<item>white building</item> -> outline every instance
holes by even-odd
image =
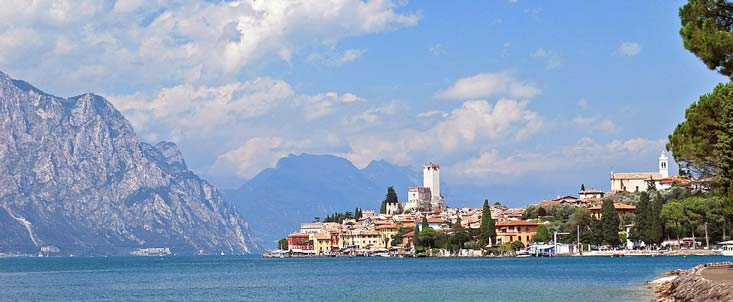
[[[405,210],[424,211],[428,211],[437,209],[446,210],[446,206],[443,197],[440,193],[440,165],[433,163],[424,164],[423,177],[423,187],[412,187],[408,188],[408,200],[405,206]]]
[[[446,210],[445,202],[440,190],[440,166],[432,162],[424,165],[423,178],[423,186],[429,188],[432,196],[431,201],[431,209],[433,210],[438,209],[442,210]]]
[[[653,183],[656,189],[660,190],[668,188],[670,186],[661,183],[662,179],[668,178],[669,176],[668,158],[665,151],[663,151],[658,160],[658,172],[642,172],[620,173],[615,173],[611,172],[610,178],[611,184],[611,191],[642,192],[647,191],[648,183]]]
[[[431,203],[432,198],[431,189],[427,187],[408,187],[408,200],[405,206],[405,210],[414,211],[427,211],[430,209]]]

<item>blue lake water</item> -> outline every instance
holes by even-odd
[[[731,257],[652,257],[496,258],[430,259],[362,258],[266,259],[255,257],[207,256],[198,257],[24,258],[0,258],[0,301],[302,301],[577,301],[649,301],[651,297],[643,285],[658,274],[678,268],[689,268],[701,263],[727,261]]]

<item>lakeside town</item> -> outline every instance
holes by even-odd
[[[400,202],[393,187],[389,187],[378,211],[358,208],[302,223],[299,229],[278,242],[278,249],[263,253],[262,257],[326,257],[349,256],[412,257],[508,257],[598,255],[620,256],[629,255],[714,255],[727,254],[733,243],[719,240],[712,242],[706,219],[690,223],[686,225],[668,212],[677,211],[671,207],[691,198],[702,198],[711,190],[711,180],[669,175],[669,160],[665,151],[658,158],[658,171],[610,173],[610,191],[605,192],[582,184],[577,193],[540,201],[523,208],[510,208],[498,202],[491,204],[487,199],[481,208],[449,208],[440,190],[440,166],[434,162],[423,166],[423,186],[408,187],[407,201]],[[682,206],[683,216],[694,209]],[[705,218],[719,214],[712,209]],[[703,234],[696,232],[704,224]],[[727,238],[723,227],[721,239]],[[670,205],[668,210],[663,209],[665,203]]]

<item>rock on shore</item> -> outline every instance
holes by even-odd
[[[678,270],[666,274],[667,276],[656,280],[664,280],[661,282],[650,282],[653,284],[659,284],[656,289],[657,297],[656,302],[704,302],[727,301],[733,301],[733,288],[729,285],[722,283],[705,279],[701,274],[704,269],[711,266],[710,264],[702,264],[687,270]],[[726,265],[726,267],[733,264],[728,263],[724,264],[717,264],[712,266]],[[669,278],[675,276],[677,278]]]

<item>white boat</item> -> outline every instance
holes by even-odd
[[[729,240],[729,241],[720,242],[721,247],[720,250],[722,255],[725,256],[733,256],[733,240]]]

